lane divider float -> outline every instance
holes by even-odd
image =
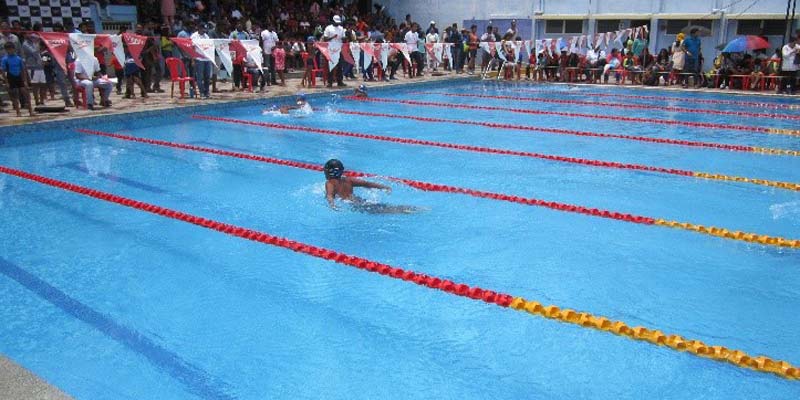
[[[709,104],[714,104],[733,105],[757,108],[795,110],[800,110],[800,104],[786,104],[770,102],[761,102],[711,99],[689,98],[670,96],[656,96],[620,94],[595,92],[569,91],[540,90],[528,88],[514,88],[517,90],[533,93],[552,95],[581,96],[590,97],[603,97],[614,98],[631,99],[654,100],[662,102],[666,100],[684,103]]]
[[[148,203],[42,176],[0,165],[0,172],[8,175],[104,201],[191,224],[239,238],[290,250],[299,253],[367,271],[443,292],[501,307],[525,312],[531,315],[559,321],[583,327],[611,333],[634,340],[644,341],[659,346],[761,372],[771,373],[787,379],[800,379],[800,369],[785,361],[763,356],[754,357],[742,351],[707,344],[698,340],[690,340],[678,335],[670,334],[640,326],[632,327],[621,321],[551,305],[545,306],[538,302],[511,295],[404,269],[259,231],[217,221]]]
[[[800,240],[794,240],[778,237],[731,230],[715,227],[648,217],[583,206],[518,196],[426,182],[397,177],[385,176],[383,178],[424,191],[468,195],[474,197],[538,207],[542,207],[563,212],[568,212],[638,224],[660,226],[686,230],[726,239],[734,240],[779,247],[800,248]],[[324,169],[320,165],[302,162],[231,151],[154,139],[143,138],[84,129],[78,129],[81,133],[158,146],[193,151],[278,165],[320,172]],[[350,170],[347,174],[354,177],[379,177],[375,174]]]
[[[651,143],[695,147],[772,155],[800,156],[800,151],[794,150],[719,143],[662,138],[619,134],[597,133],[593,132],[525,125],[518,125],[503,123],[424,117],[408,115],[369,112],[341,109],[336,111],[342,114],[363,116],[406,119],[423,122],[442,123],[448,123],[479,126],[496,129],[519,130],[587,137],[591,137],[637,141]]]
[[[724,115],[733,116],[756,118],[783,119],[788,120],[800,120],[800,115],[782,114],[771,114],[747,112],[692,108],[659,105],[661,106],[656,106],[644,104],[601,102],[581,100],[569,100],[550,98],[542,98],[526,97],[503,95],[487,95],[467,93],[455,93],[418,91],[410,94],[433,95],[437,95],[441,96],[507,100],[556,104],[605,107],[611,108],[656,110],[670,112],[702,114]]]
[[[471,110],[498,111],[537,115],[548,115],[594,119],[599,119],[654,124],[677,126],[684,126],[696,128],[704,128],[730,130],[796,136],[800,136],[800,130],[772,128],[764,127],[715,123],[636,117],[580,113],[572,112],[550,111],[504,107],[471,105],[439,102],[410,100],[402,100],[383,98],[358,98],[351,96],[345,96],[344,99],[366,102],[373,102],[446,108]]]
[[[800,191],[800,184],[796,183],[744,177],[713,173],[697,172],[680,169],[651,166],[646,165],[580,158],[521,151],[433,141],[416,139],[349,132],[311,127],[217,117],[194,115],[191,118],[218,122],[262,127],[276,129],[290,130],[330,135],[414,145],[443,148],[453,150],[533,158],[602,168],[621,169],[650,172],[720,181],[736,182],[796,191]]]

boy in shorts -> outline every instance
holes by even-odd
[[[13,106],[17,116],[21,117],[20,102],[26,101],[30,116],[34,115],[32,104],[28,91],[28,77],[24,62],[16,53],[16,48],[13,43],[7,42],[4,46],[7,55],[0,59],[0,71],[2,71],[8,86]]]

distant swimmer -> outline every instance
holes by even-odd
[[[283,114],[288,114],[292,111],[297,111],[301,112],[308,113],[312,112],[311,106],[307,102],[305,93],[297,93],[295,104],[293,105],[282,106],[279,111]]]
[[[367,98],[368,96],[367,89],[365,85],[361,83],[354,91],[354,92],[353,96],[357,98]]]
[[[380,203],[370,203],[363,199],[353,194],[353,187],[360,187],[384,190],[391,194],[391,187],[381,184],[344,176],[344,167],[341,161],[334,159],[330,159],[324,166],[324,172],[326,179],[326,198],[331,208],[338,211],[335,201],[337,197],[346,202],[350,203],[354,210],[362,212],[386,214],[404,214],[422,211],[419,208],[410,206],[399,206]]]

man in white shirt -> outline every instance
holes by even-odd
[[[422,53],[418,51],[419,41],[419,25],[416,23],[412,23],[409,31],[405,35],[405,42],[407,46],[409,52],[411,56],[411,60],[417,63],[417,69],[416,76],[422,76],[422,71],[424,66],[424,62],[422,57]],[[410,67],[413,68],[413,65]]]
[[[429,30],[429,33],[427,34],[425,39],[426,45],[429,44],[433,45],[439,42],[439,36],[438,32],[433,32]],[[429,57],[428,62],[431,69],[436,72],[438,67],[439,61],[434,57]],[[433,50],[435,54],[436,52],[435,47]]]
[[[195,68],[195,77],[196,83],[200,92],[198,95],[206,99],[210,97],[209,91],[212,72],[213,70],[213,65],[211,61],[202,57],[198,57],[194,59]],[[207,27],[203,24],[200,24],[197,31],[190,36],[193,41],[197,39],[210,39],[206,31]]]
[[[269,78],[270,84],[275,85],[277,84],[274,58],[272,52],[278,41],[278,37],[277,33],[273,28],[272,24],[269,24],[261,33],[262,44],[263,48],[265,65],[268,69],[269,76],[265,75],[264,78]]]
[[[88,69],[81,60],[76,60],[75,65],[75,80],[77,84],[85,88],[87,99],[87,109],[94,110],[94,88],[99,87],[101,94],[101,105],[104,107],[110,107],[111,105],[109,98],[113,88],[113,84],[109,81],[100,79],[100,67],[98,59],[92,55],[88,55],[91,59],[89,63],[92,68]]]
[[[341,26],[342,20],[339,15],[334,15],[332,24],[329,25],[325,28],[323,36],[323,41],[332,44],[341,48],[342,42],[345,35],[345,29]],[[346,86],[342,80],[342,60],[340,55],[338,62],[328,75],[327,87],[332,87],[333,78],[335,77],[337,81],[337,86],[341,87]]]
[[[798,44],[798,38],[790,36],[788,43],[782,47],[782,63],[781,67],[783,78],[778,93],[783,93],[788,83],[788,94],[794,94],[796,89],[796,83],[797,73],[799,66],[795,63],[796,57],[800,57],[800,44]]]

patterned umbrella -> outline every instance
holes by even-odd
[[[756,50],[770,48],[769,42],[758,36],[752,35],[745,36],[740,36],[735,38],[722,47],[722,52],[729,53],[743,52],[751,50]]]

